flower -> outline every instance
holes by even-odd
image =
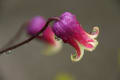
[[[54,53],[58,51],[59,50],[60,50],[62,44],[60,43],[62,42],[55,39],[55,35],[52,30],[50,26],[49,25],[41,35],[37,36],[37,39],[41,40],[48,44],[49,46],[46,51],[45,49],[43,53],[46,54]],[[39,32],[44,26],[46,22],[46,20],[41,16],[37,16],[28,21],[27,25],[27,29],[26,29],[28,34],[32,36],[33,36]]]
[[[53,31],[56,35],[57,36],[63,40],[64,42],[69,44],[75,48],[76,49],[76,53],[71,55],[71,60],[74,61],[78,61],[83,57],[84,51],[85,50],[89,51],[93,51],[95,49],[98,44],[98,41],[94,38],[98,38],[97,37],[99,33],[99,29],[96,25],[96,27],[93,27],[93,30],[91,34],[89,34],[86,32],[85,31],[79,23],[76,18],[76,16],[69,12],[67,12],[63,13],[59,18],[61,19],[58,21],[54,22],[53,27],[52,26]]]

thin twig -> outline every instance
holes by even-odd
[[[35,35],[29,38],[24,41],[10,47],[5,49],[0,50],[0,54],[4,54],[3,53],[8,51],[11,50],[12,50],[21,46],[31,41],[35,38],[46,29],[49,23],[53,21],[58,21],[60,19],[57,17],[52,17],[54,18],[49,18],[44,27]]]

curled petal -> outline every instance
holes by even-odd
[[[76,52],[75,54],[71,54],[71,60],[75,62],[76,62],[82,59],[82,58],[84,54],[84,47],[83,46],[79,44],[80,50],[80,56],[77,57],[77,56]]]
[[[93,26],[93,30],[91,34],[88,34],[87,32],[88,37],[91,38],[91,41],[88,41],[87,45],[88,44],[93,46],[90,48],[85,46],[85,49],[89,51],[93,51],[96,47],[98,45],[98,41],[94,38],[98,38],[97,37],[99,34],[99,27],[95,26],[94,28]]]
[[[95,40],[92,42],[88,42],[88,44],[92,45],[92,48],[89,48],[85,47],[85,50],[90,51],[96,50],[95,49],[98,44],[98,42],[99,41]]]
[[[91,34],[87,34],[92,38],[97,38],[99,34],[99,28],[100,27],[96,26],[95,27],[94,26]]]
[[[84,53],[84,49],[88,51],[93,51],[96,47],[98,45],[98,41],[94,38],[98,38],[97,37],[99,33],[99,28],[96,26],[94,27],[92,33],[90,34],[87,33],[82,27],[79,23],[75,15],[69,12],[67,12],[63,13],[60,17],[60,20],[55,22],[56,23],[54,23],[52,28],[54,32],[56,35],[57,36],[61,38],[64,42],[69,44],[73,46],[76,50],[76,54],[72,54],[71,57],[72,61],[78,61],[82,58]]]
[[[97,38],[97,37],[99,33],[99,27],[95,26],[94,28],[93,26],[93,30],[91,34],[93,38]]]
[[[72,54],[71,55],[71,60],[75,62],[76,62],[82,59],[84,52],[84,47],[80,44],[78,44],[80,43],[74,40],[70,40],[69,44],[70,43],[76,50],[76,53]]]

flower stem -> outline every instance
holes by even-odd
[[[1,49],[0,52],[0,54],[4,54],[3,53],[8,51],[11,50],[12,50],[21,46],[31,41],[35,38],[46,29],[50,22],[54,21],[58,21],[60,19],[57,17],[51,17],[53,18],[49,18],[44,27],[35,35],[17,44],[5,49]]]

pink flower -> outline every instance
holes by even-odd
[[[71,55],[72,62],[73,61],[78,61],[83,57],[84,51],[85,50],[89,51],[93,51],[96,47],[98,44],[97,40],[94,38],[98,38],[97,37],[99,33],[99,29],[96,25],[96,27],[93,27],[93,30],[91,34],[89,34],[86,32],[85,31],[82,27],[77,20],[75,15],[74,15],[69,12],[67,12],[63,13],[59,18],[60,18],[60,21],[56,21],[53,25],[53,28],[52,28],[54,32],[56,35],[57,36],[63,40],[64,42],[69,44],[75,48],[76,49],[76,53]]]
[[[44,54],[47,54],[57,52],[61,47],[61,41],[57,41],[55,38],[55,35],[52,30],[50,26],[48,26],[46,30],[40,35],[37,37],[38,39],[43,41],[49,45],[49,48],[46,50],[44,50]],[[28,22],[27,26],[27,30],[26,28],[28,34],[32,36],[33,36],[39,32],[44,26],[46,22],[46,21],[43,17],[39,16],[37,16],[33,18]]]

